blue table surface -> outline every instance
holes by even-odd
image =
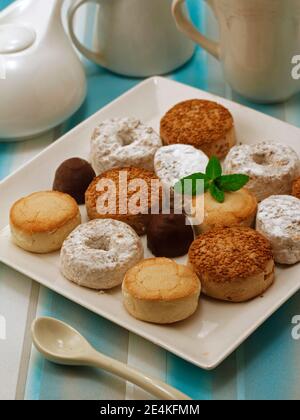
[[[215,371],[206,372],[160,349],[155,349],[165,361],[165,379],[171,384],[196,399],[212,400],[217,399],[233,399],[237,400],[254,399],[300,399],[300,342],[292,339],[292,318],[300,312],[300,293],[298,293],[273,316]],[[26,399],[98,399],[113,398],[125,386],[123,382],[92,370],[82,369],[73,370],[52,365],[46,362],[40,357],[36,356],[30,365],[27,378]],[[103,319],[50,291],[43,288],[39,304],[39,313],[59,318],[76,326],[98,348],[114,357],[124,360],[124,348],[128,347],[129,333],[121,328]],[[197,49],[195,56],[186,66],[168,76],[173,79],[233,100],[289,122],[300,127],[300,96],[296,96],[286,103],[277,105],[258,105],[248,102],[230,90],[223,79],[219,63],[212,59],[201,49]],[[139,79],[120,77],[92,64],[86,64],[88,79],[88,96],[83,106],[68,122],[68,130],[141,81]],[[0,179],[9,173],[14,157],[21,145],[0,143]],[[201,2],[190,0],[189,5],[191,15],[197,26],[207,30],[207,11]],[[0,0],[0,9],[9,4],[10,0]],[[151,364],[151,359],[145,362]]]

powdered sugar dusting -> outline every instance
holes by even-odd
[[[166,188],[172,188],[181,179],[194,173],[201,172],[205,172],[209,159],[204,153],[192,146],[186,145],[178,144],[160,148],[155,155],[154,164],[156,174],[161,180]]]
[[[162,145],[160,137],[151,127],[147,127],[138,120],[134,118],[116,118],[101,122],[95,130],[92,137],[91,144],[91,157],[92,165],[96,173],[100,174],[107,170],[115,168],[133,166],[153,171],[154,167],[153,163],[155,153]]]
[[[126,271],[140,261],[144,256],[143,246],[140,239],[131,227],[121,222],[104,218],[103,220],[94,220],[80,226],[71,233],[64,243],[61,252],[61,270],[63,275],[68,279],[80,285],[95,289],[108,289],[121,284]]]
[[[234,147],[229,153],[225,161],[224,166],[225,173],[229,174],[238,173],[244,174],[250,176],[250,181],[247,186],[256,196],[259,202],[273,195],[280,194],[284,195],[291,193],[293,180],[300,175],[300,161],[296,152],[288,146],[283,144],[263,142],[255,145],[243,145]]]
[[[257,230],[266,236],[272,243],[275,260],[279,263],[286,264],[293,264],[300,261],[300,200],[291,196],[273,196],[263,201],[259,206],[257,218]]]

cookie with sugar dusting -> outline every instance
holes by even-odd
[[[165,188],[173,188],[176,183],[181,179],[194,173],[202,172],[205,173],[209,159],[202,151],[198,150],[192,146],[180,144],[162,147],[157,151],[154,160],[154,164],[155,172],[162,182]]]
[[[257,217],[256,229],[269,239],[272,245],[275,261],[280,264],[291,265],[300,261],[300,200],[291,196],[280,195],[270,197],[262,202],[259,206]]]
[[[142,243],[140,239],[130,226],[119,221],[108,219],[103,220],[95,220],[81,225],[71,233],[65,241],[62,248],[60,258],[60,265],[61,271],[65,278],[72,282],[84,287],[97,290],[104,290],[114,288],[122,283],[125,273],[143,259],[144,255],[144,251]]]
[[[133,166],[148,170],[154,170],[154,156],[158,148],[162,146],[161,139],[154,129],[145,125],[136,118],[116,118],[102,121],[94,131],[91,141],[91,160],[93,168],[98,175],[108,170],[121,167]]]
[[[224,170],[226,174],[232,174],[241,173],[249,176],[250,178],[247,188],[255,194],[259,203],[272,195],[285,195],[291,193],[293,180],[300,175],[300,163],[299,156],[292,148],[285,144],[265,142],[249,145],[244,144],[234,147],[227,156],[224,163]]]

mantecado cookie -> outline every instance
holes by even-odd
[[[233,117],[228,109],[221,105],[207,100],[194,99],[182,102],[176,105],[170,110],[166,114],[161,120],[160,131],[161,137],[164,145],[179,144],[187,144],[203,151],[209,157],[215,156],[221,159],[225,157],[229,151],[236,143],[236,136]]]
[[[129,224],[140,236],[146,233],[146,228],[148,224],[150,215],[152,211],[160,212],[161,204],[161,188],[159,180],[153,172],[144,169],[132,167],[109,170],[94,179],[86,193],[86,206],[88,215],[90,219],[99,219],[112,218]]]
[[[53,191],[48,191],[44,192],[37,192],[19,200],[12,207],[10,213],[10,226],[13,240],[15,244],[27,251],[43,254],[59,250],[67,236],[81,223],[81,217],[78,205],[72,197],[64,193]]]
[[[198,307],[201,288],[200,282],[195,273],[186,266],[178,265],[172,260],[160,258],[144,260],[127,272],[125,276],[122,288],[124,305],[128,312],[134,317],[143,321],[159,324],[169,324],[184,320],[194,314]]]
[[[233,227],[216,229],[199,236],[192,245],[189,252],[189,264],[197,274],[201,282],[203,293],[208,296],[220,300],[234,302],[245,302],[263,294],[274,283],[274,273],[275,267],[271,244],[264,236],[252,229],[243,227]]]

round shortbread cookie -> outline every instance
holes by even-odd
[[[67,236],[81,223],[81,217],[78,205],[72,197],[64,193],[53,191],[48,191],[44,192],[37,192],[21,199],[14,204],[10,212],[10,224],[12,236],[14,243],[25,250],[30,252],[43,254],[53,252],[59,250]]]
[[[122,286],[123,296],[123,300],[125,307],[130,314],[136,318],[143,321],[159,324],[169,324],[184,320],[192,315],[198,308],[201,285],[196,274],[187,267],[177,264],[172,260],[164,258],[146,259],[127,272]]]
[[[255,195],[246,188],[242,188],[241,190],[234,192],[225,192],[225,201],[222,203],[217,202],[208,191],[204,196],[204,219],[201,225],[195,227],[197,234],[200,234],[217,228],[237,226],[254,227],[257,210],[257,201]],[[196,207],[197,200],[194,197],[193,204]]]

